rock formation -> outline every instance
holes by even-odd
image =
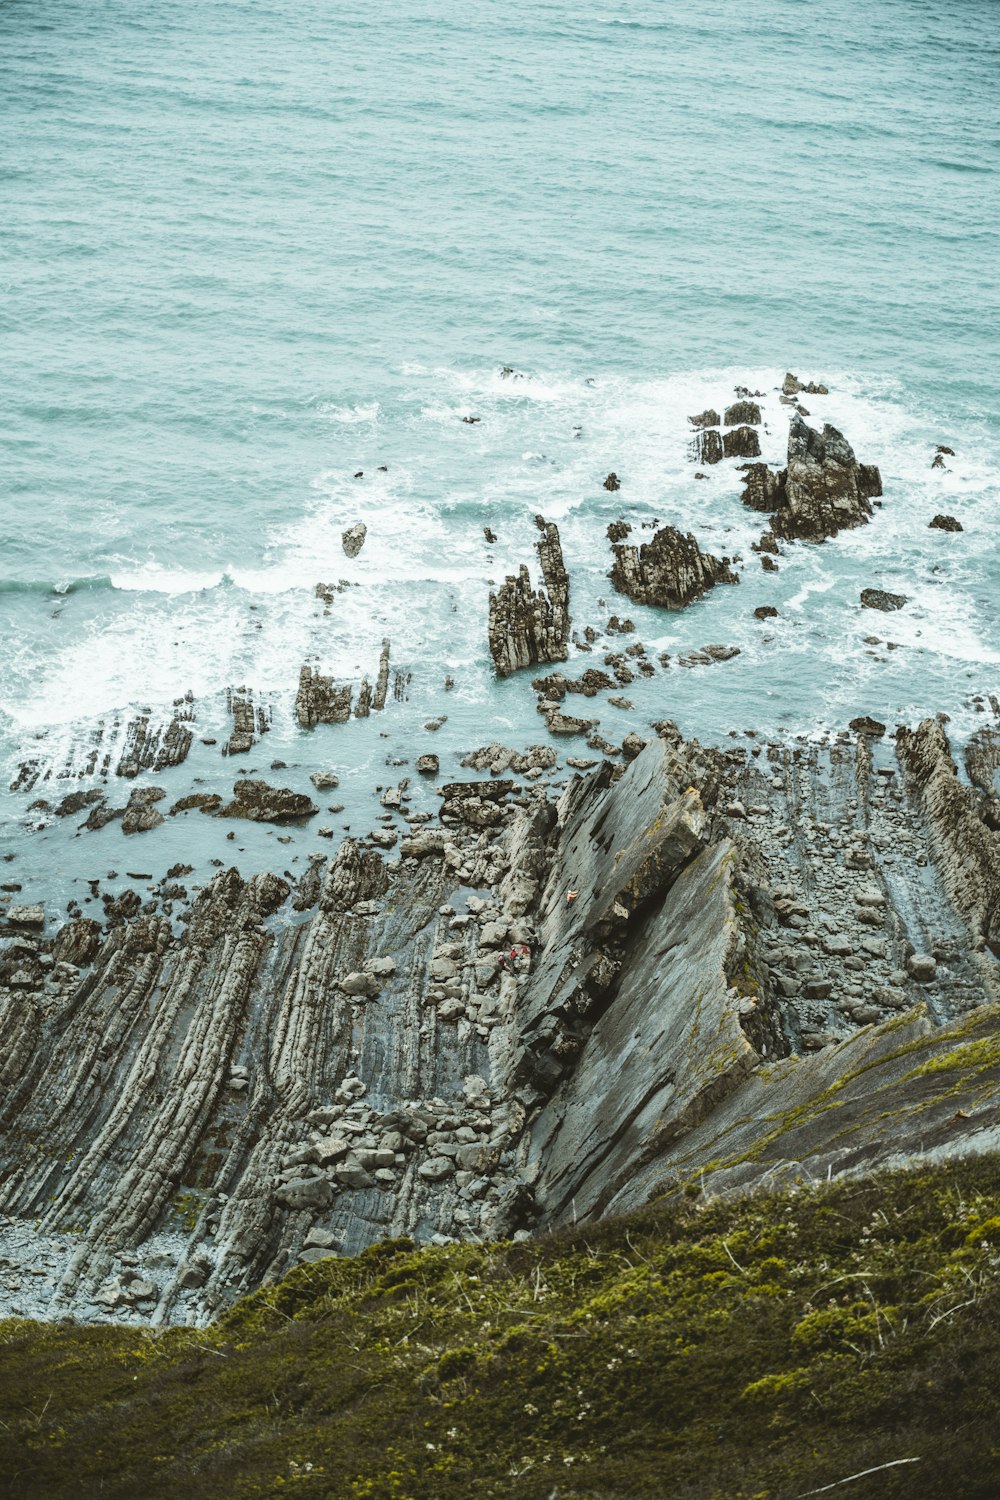
[[[962,532],[964,529],[961,523],[953,516],[941,514],[936,514],[929,524],[929,528],[937,529],[949,532]]]
[[[542,535],[537,545],[544,586],[536,592],[531,586],[528,568],[522,565],[517,576],[509,575],[499,590],[490,593],[488,635],[490,651],[499,676],[504,677],[525,666],[567,660],[570,624],[569,605],[569,579],[563,560],[557,526],[535,517]]]
[[[790,421],[786,470],[774,472],[759,464],[748,465],[743,502],[753,509],[773,511],[772,529],[780,537],[823,541],[841,530],[865,524],[872,514],[871,499],[882,494],[881,477],[876,466],[858,464],[850,444],[839,431],[826,423],[821,434],[808,426],[798,414]]]
[[[356,557],[362,548],[367,537],[367,529],[364,523],[358,521],[342,533],[342,544],[345,554],[350,558]]]
[[[907,596],[894,594],[883,590],[872,588],[866,588],[861,591],[860,600],[862,607],[887,612],[892,612],[903,608],[908,601]]]
[[[649,542],[636,547],[623,544],[613,545],[615,561],[609,576],[614,588],[638,603],[655,605],[674,610],[681,609],[719,583],[736,583],[740,580],[726,558],[719,559],[701,551],[693,534],[685,534],[669,525],[657,531]]]
[[[217,816],[244,819],[255,822],[286,823],[311,817],[320,811],[307,795],[282,788],[276,788],[261,780],[249,777],[236,782],[233,789],[233,800],[220,809]]]
[[[298,722],[302,728],[311,728],[320,723],[345,723],[350,718],[353,690],[352,685],[336,686],[332,677],[324,676],[305,663],[301,669],[295,704]]]
[[[0,1250],[17,1286],[0,1288],[1,1304],[91,1320],[201,1323],[239,1294],[334,1249],[348,1254],[397,1233],[477,1240],[635,1208],[676,1181],[710,1179],[713,1190],[976,1148],[1000,1102],[997,954],[1000,854],[994,774],[1000,762],[1000,732],[984,729],[968,752],[969,784],[959,779],[943,727],[932,720],[890,742],[867,717],[833,746],[747,742],[719,752],[685,741],[667,720],[650,743],[627,735],[620,762],[573,779],[555,803],[519,784],[553,766],[551,745],[520,754],[493,743],[467,759],[489,777],[444,785],[441,824],[411,827],[392,865],[369,843],[346,839],[330,862],[317,856],[294,890],[275,876],[220,872],[175,919],[178,866],[147,901],[134,889],[105,901],[105,924],[81,916],[54,931],[43,906],[24,898],[9,909],[0,954],[0,1223]],[[302,816],[309,799],[241,777],[234,789],[237,816]],[[383,794],[386,807],[402,807],[402,785]]]

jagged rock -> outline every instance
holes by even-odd
[[[783,502],[772,521],[773,530],[780,536],[821,541],[836,534],[839,530],[863,525],[872,515],[871,499],[883,493],[878,468],[858,464],[851,446],[838,430],[826,423],[820,435],[796,415],[790,422]]]
[[[173,816],[185,811],[196,809],[204,814],[213,814],[222,804],[222,799],[220,795],[212,793],[194,793],[181,798],[171,806],[169,815]]]
[[[825,385],[812,383],[802,383],[793,373],[787,372],[784,378],[782,391],[785,396],[793,396],[799,394],[826,395],[830,392]]]
[[[620,544],[614,546],[615,561],[609,576],[614,587],[638,603],[658,605],[670,609],[681,609],[718,583],[738,583],[738,577],[726,558],[720,559],[701,551],[694,536],[668,526],[657,531],[649,542],[636,547]]]
[[[758,606],[754,611],[754,617],[759,620],[763,620],[773,618],[777,618],[779,613],[776,607],[768,605]]]
[[[869,716],[860,716],[850,721],[849,727],[857,734],[880,739],[886,733],[886,725]]]
[[[255,742],[257,736],[266,732],[270,727],[268,713],[262,705],[255,704],[253,693],[245,687],[227,690],[227,706],[233,717],[234,728],[223,750],[223,754],[230,755],[248,752]]]
[[[697,429],[702,429],[719,426],[720,422],[719,414],[713,409],[707,409],[697,416],[688,417],[688,420],[693,427]]]
[[[63,925],[57,934],[52,949],[53,958],[58,962],[67,962],[79,969],[88,966],[93,960],[99,950],[101,939],[101,925],[92,919],[78,918]]]
[[[633,732],[629,732],[623,739],[621,750],[623,758],[626,762],[630,762],[636,758],[649,743]]]
[[[715,428],[707,428],[696,433],[693,445],[693,456],[695,461],[710,465],[714,465],[721,461],[724,456],[724,447],[721,435]]]
[[[569,607],[569,580],[563,560],[558,531],[554,524],[547,524],[538,517],[542,537],[537,545],[545,587],[536,592],[531,586],[528,568],[522,565],[517,576],[509,575],[501,588],[489,596],[489,648],[499,676],[507,676],[521,668],[539,663],[567,660],[570,624]]]
[[[311,728],[320,723],[346,723],[350,718],[353,690],[351,685],[335,687],[332,677],[325,677],[307,665],[302,665],[296,699],[296,713],[300,727]]]
[[[427,753],[418,757],[416,763],[416,769],[419,774],[429,776],[437,775],[440,768],[439,756],[431,753]]]
[[[860,599],[862,607],[887,612],[891,612],[903,608],[908,601],[908,596],[893,594],[882,590],[871,588],[861,590]]]
[[[761,409],[755,401],[746,399],[741,399],[729,406],[725,411],[722,421],[724,426],[728,427],[745,426],[758,426],[761,422]]]
[[[122,831],[126,834],[130,834],[149,831],[165,821],[164,816],[153,804],[166,796],[164,788],[136,788],[132,793],[122,816]]]
[[[953,516],[938,514],[932,520],[929,524],[929,528],[938,529],[949,532],[960,532],[964,530],[962,524]]]
[[[752,426],[742,425],[724,433],[723,438],[723,451],[726,458],[738,457],[747,458],[756,458],[760,453],[760,447],[759,436]]]
[[[55,807],[54,811],[57,818],[75,814],[101,800],[103,795],[100,788],[93,788],[87,791],[79,791],[69,794]]]
[[[286,789],[272,787],[262,780],[248,778],[237,781],[233,789],[234,800],[223,807],[217,816],[246,819],[255,822],[267,822],[280,824],[297,821],[315,815],[320,809],[307,795]]]
[[[782,504],[784,499],[784,471],[772,471],[766,463],[753,463],[743,466],[745,484],[741,499],[743,504],[752,509],[763,512],[772,512]]]
[[[609,491],[616,491],[620,489],[620,482],[616,473],[612,471],[607,477],[604,482],[604,488]]]
[[[350,558],[356,557],[362,548],[367,537],[367,529],[364,523],[359,522],[354,524],[342,533],[342,544],[345,554]]]
[[[608,524],[607,531],[608,538],[612,543],[624,541],[630,533],[632,529],[631,525],[622,520],[617,520]]]
[[[597,720],[586,720],[574,716],[566,715],[556,710],[546,714],[546,723],[550,733],[557,735],[570,735],[585,734],[597,724]]]

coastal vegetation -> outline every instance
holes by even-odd
[[[1000,1340],[1000,1161],[987,1156],[913,1171],[733,1199],[712,1198],[695,1185],[632,1215],[514,1242],[416,1247],[408,1238],[383,1241],[356,1257],[320,1259],[253,1293],[207,1329],[41,1324],[13,1319],[0,1324],[0,1488],[13,1497],[266,1497],[289,1493],[349,1500],[464,1500],[468,1497],[670,1497],[674,1500],[779,1500],[825,1492],[872,1500],[986,1500],[1000,1492]]]

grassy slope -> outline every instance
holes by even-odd
[[[408,1242],[386,1242],[358,1258],[308,1265],[242,1303],[207,1332],[0,1323],[0,1493],[27,1497],[250,1496],[466,1497],[765,1497],[786,1500],[892,1459],[920,1458],[831,1491],[854,1500],[1000,1496],[1000,1163],[988,1158],[912,1174],[732,1202],[685,1200],[534,1243],[414,1251]]]

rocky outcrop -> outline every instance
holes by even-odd
[[[759,426],[762,420],[760,407],[755,400],[741,399],[727,407],[723,417],[723,425],[727,427],[748,426]]]
[[[223,749],[223,754],[231,755],[245,753],[256,743],[257,737],[267,732],[270,727],[270,712],[264,705],[256,701],[253,691],[244,687],[227,690],[227,706],[234,720],[233,731]]]
[[[490,650],[498,675],[503,677],[530,665],[567,660],[570,624],[569,605],[569,578],[564,564],[557,526],[535,517],[542,535],[537,545],[544,587],[536,591],[532,588],[528,568],[522,565],[517,576],[509,575],[499,590],[490,593],[488,636]]]
[[[720,559],[701,551],[694,536],[666,526],[657,531],[649,542],[636,547],[623,544],[613,545],[615,561],[609,576],[614,588],[639,603],[655,605],[674,610],[681,609],[719,583],[736,584],[739,580],[727,557]]]
[[[305,663],[301,669],[295,703],[297,720],[302,728],[311,728],[321,723],[346,723],[350,718],[353,693],[353,687],[349,685],[336,686],[333,677],[325,676]]]
[[[283,788],[272,787],[263,780],[247,778],[234,783],[233,800],[219,809],[217,816],[280,824],[299,821],[319,813],[319,807],[306,795]]]
[[[883,590],[872,588],[866,588],[860,592],[860,602],[862,607],[886,612],[893,612],[904,607],[908,600],[907,596],[894,594]]]
[[[964,529],[961,523],[953,516],[942,514],[936,514],[929,524],[929,528],[933,529],[937,529],[948,532],[962,532]]]
[[[638,1206],[680,1181],[737,1189],[799,1172],[832,1173],[994,1139],[1000,1077],[996,982],[1000,733],[984,728],[967,754],[968,784],[958,776],[942,724],[932,720],[892,741],[867,717],[832,745],[767,743],[756,735],[705,750],[664,719],[651,742],[626,734],[617,759],[571,780],[554,803],[531,781],[555,765],[551,745],[520,753],[491,743],[466,758],[489,778],[445,784],[440,825],[414,823],[388,863],[370,841],[345,840],[329,861],[315,856],[292,894],[285,880],[223,871],[181,909],[180,865],[158,886],[104,895],[105,923],[79,918],[51,935],[36,899],[8,911],[0,952],[0,1254],[31,1290],[0,1289],[0,1305],[95,1320],[202,1323],[235,1297],[329,1251],[350,1254],[395,1234],[480,1240]],[[239,779],[235,797],[286,815],[296,794]],[[404,783],[383,793],[387,819],[404,807]]]
[[[787,467],[781,471],[769,471],[762,465],[748,465],[742,502],[754,510],[773,511],[772,528],[778,537],[823,541],[843,529],[864,525],[872,515],[871,499],[882,494],[881,478],[877,467],[859,464],[849,443],[838,430],[827,424],[820,433],[809,427],[799,415],[793,416],[789,429]]]
[[[782,394],[787,397],[803,393],[813,395],[828,395],[829,391],[827,386],[811,382],[803,383],[793,373],[789,372],[785,375],[782,387]]]
[[[342,533],[342,544],[345,554],[352,559],[357,556],[364,544],[367,534],[367,529],[364,523],[358,521]]]
[[[738,457],[745,458],[756,458],[761,452],[758,434],[754,428],[746,424],[725,432],[723,436],[723,453],[726,458]]]

